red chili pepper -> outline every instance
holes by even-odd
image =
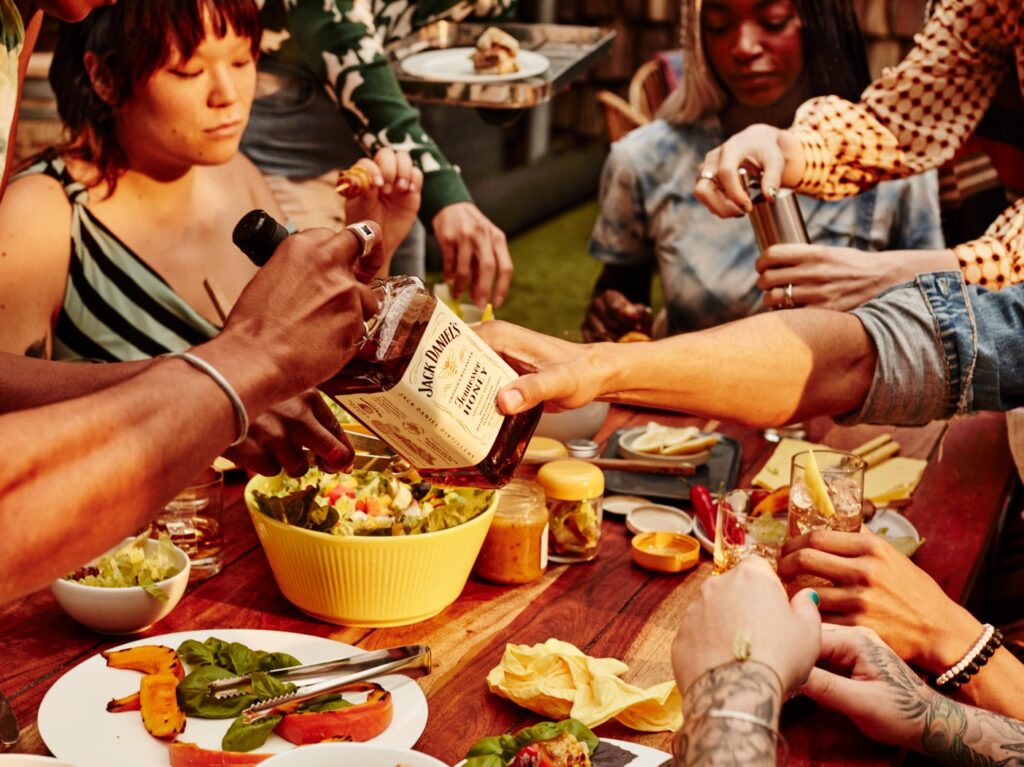
[[[713,496],[707,487],[700,485],[691,485],[690,492],[690,500],[696,515],[708,537],[713,540],[715,535],[716,505]]]
[[[518,752],[508,767],[554,767],[546,755],[540,749],[537,744],[532,744],[524,747]]]

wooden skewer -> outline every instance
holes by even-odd
[[[203,279],[203,285],[208,295],[221,322],[222,326],[226,324],[228,313],[228,302],[218,287],[208,279]]]
[[[662,462],[633,459],[601,458],[594,457],[573,459],[585,461],[605,470],[616,470],[679,476],[691,476],[695,474],[696,466],[686,462]],[[561,458],[557,456],[527,456],[522,463],[533,465],[540,465]]]

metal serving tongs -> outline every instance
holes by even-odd
[[[310,681],[291,693],[255,703],[242,712],[244,721],[251,722],[272,714],[279,706],[306,701],[324,694],[335,692],[354,682],[392,673],[399,673],[414,678],[430,674],[432,664],[430,648],[425,645],[415,644],[358,654],[344,659],[274,670],[266,673],[282,682],[298,683],[302,681]],[[221,699],[246,694],[251,682],[249,674],[213,681],[208,684],[208,691],[216,698]]]
[[[420,476],[407,460],[396,454],[390,446],[378,437],[349,430],[343,429],[346,436],[355,451],[353,469],[364,470],[373,470],[389,474],[395,478],[414,483],[421,481]]]

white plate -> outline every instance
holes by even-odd
[[[534,51],[520,50],[517,56],[520,71],[504,74],[484,74],[476,72],[471,57],[476,49],[472,47],[457,47],[444,49],[434,49],[410,55],[401,61],[401,66],[404,72],[410,75],[426,79],[449,82],[487,83],[519,80],[543,74],[550,68],[550,62],[548,58]]]
[[[98,653],[64,674],[46,693],[38,712],[38,728],[43,741],[54,755],[82,767],[108,767],[112,765],[155,766],[168,764],[167,744],[149,735],[143,727],[139,712],[108,713],[105,708],[108,701],[137,690],[141,674],[135,671],[108,668],[104,659]],[[201,641],[213,636],[229,642],[236,641],[256,650],[287,652],[305,664],[345,657],[360,651],[355,647],[324,638],[295,633],[250,629],[210,629],[199,631],[189,631],[139,639],[119,647],[158,644],[176,648],[184,641],[190,639]],[[426,725],[428,710],[425,695],[413,679],[399,675],[389,675],[376,680],[393,694],[394,719],[386,731],[369,742],[377,745],[409,749],[418,739]],[[221,739],[232,719],[212,720],[189,717],[181,741],[195,743],[206,749],[220,749]],[[260,753],[279,753],[293,749],[294,745],[272,734]]]
[[[713,539],[709,538],[701,523],[700,519],[695,514],[693,517],[693,526],[692,535],[698,539],[703,549],[709,554],[714,556],[714,543]]]
[[[273,757],[260,764],[264,767],[337,767],[341,765],[351,765],[359,767],[395,767],[400,764],[409,767],[446,767],[443,762],[425,754],[408,749],[391,748],[361,743],[322,743],[300,747]]]
[[[659,767],[672,758],[670,754],[644,745],[610,738],[601,738],[602,741],[619,747],[634,754],[637,758],[629,762],[625,767]],[[453,767],[462,767],[466,762],[462,760]]]
[[[635,534],[651,532],[674,532],[684,534],[690,534],[694,525],[694,518],[686,512],[674,507],[657,504],[648,504],[631,509],[626,518],[626,527]]]
[[[638,451],[631,448],[633,442],[646,432],[647,426],[639,426],[624,430],[620,435],[618,442],[618,451],[623,458],[647,460],[670,463],[678,463],[685,462],[697,466],[707,463],[710,456],[710,449],[691,454],[679,455],[663,455],[656,453]],[[698,436],[709,436],[709,433],[700,432]]]
[[[652,503],[649,499],[638,496],[626,495],[609,495],[604,498],[602,507],[605,514],[611,514],[624,516],[628,515],[630,511],[640,506],[646,506]]]
[[[47,756],[20,754],[0,754],[0,766],[5,767],[77,767],[68,762],[58,760]]]
[[[911,537],[920,544],[922,539],[916,528],[905,516],[894,510],[886,508],[882,508],[877,510],[873,518],[864,525],[877,534],[881,534],[878,530],[886,530],[885,537],[892,538]]]

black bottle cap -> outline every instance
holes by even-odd
[[[276,249],[289,234],[287,229],[265,211],[257,209],[246,214],[236,225],[233,231],[232,238],[237,247],[244,253],[258,266],[263,266],[270,258]]]

